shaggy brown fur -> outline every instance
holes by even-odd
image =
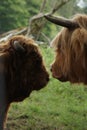
[[[51,44],[55,49],[56,53],[56,56],[51,69],[53,77],[59,79],[61,81],[69,81],[73,83],[81,83],[87,84],[87,15],[76,15],[72,20],[72,21],[76,21],[79,25],[79,26],[80,27],[71,29],[67,28],[63,28],[59,33],[53,40]]]
[[[4,129],[3,128],[3,124],[5,120],[10,103],[14,102],[18,102],[23,100],[30,95],[30,93],[34,90],[38,90],[44,87],[47,83],[49,79],[49,76],[44,65],[42,57],[38,47],[34,42],[32,39],[29,39],[23,36],[15,36],[5,43],[0,45],[0,130]],[[14,41],[18,41],[20,44],[25,50],[26,51],[22,53],[20,50],[16,50],[13,45]]]

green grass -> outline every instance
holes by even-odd
[[[12,104],[9,110],[8,116],[7,125],[8,130],[87,130],[87,90],[86,86],[80,85],[72,85],[68,82],[66,83],[62,83],[55,79],[54,79],[51,77],[50,81],[47,86],[43,89],[39,91],[33,91],[30,96],[30,97],[23,101],[24,102],[16,103]],[[53,59],[53,53],[51,49],[43,46],[44,47],[40,46],[41,50],[42,50],[43,56],[46,62],[46,65],[49,72],[49,66]]]

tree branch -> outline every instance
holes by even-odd
[[[68,2],[71,0],[62,0],[59,4],[58,1],[55,2],[53,8],[50,13],[50,14],[54,14],[57,10],[63,6]]]
[[[44,0],[41,6],[39,14],[40,12],[41,14],[44,10],[46,5],[47,0]]]

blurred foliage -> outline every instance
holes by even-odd
[[[26,7],[26,2],[25,0],[19,1],[21,0],[12,0],[14,1],[10,0],[2,0],[4,1],[0,1],[0,33],[2,33],[12,29],[24,26],[27,24],[28,17],[28,13],[25,7]]]
[[[29,22],[29,19],[33,16],[39,13],[40,12],[40,8],[43,1],[44,0],[21,0],[23,1],[19,0],[2,0],[4,1],[0,1],[0,33],[3,33],[10,30],[21,27],[28,26]],[[55,14],[58,15],[63,16],[68,18],[77,13],[87,13],[87,8],[83,9],[80,9],[80,8],[76,6],[76,0],[72,0],[66,4],[59,9]],[[48,21],[45,25],[44,29],[43,30],[44,33],[51,38],[53,38],[59,30],[61,28],[57,26],[52,24],[49,22]],[[50,12],[52,9],[54,5],[57,0],[53,1],[55,0],[47,0],[46,7],[45,5],[44,13]],[[60,0],[57,2],[59,3],[62,1]]]

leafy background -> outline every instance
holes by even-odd
[[[0,34],[13,29],[17,29],[16,28],[28,26],[29,22],[29,19],[33,16],[39,13],[40,8],[43,1],[44,0],[21,0],[23,1],[19,0],[2,0],[4,1],[0,1]],[[56,13],[56,15],[65,16],[63,17],[69,18],[73,15],[77,13],[87,13],[87,8],[79,8],[77,5],[77,0],[70,0],[70,1],[59,9]],[[55,26],[54,25],[49,23],[50,24],[46,24],[46,26],[43,31],[50,37],[53,38],[58,31],[59,29],[59,27]],[[44,10],[44,13],[50,12],[53,7],[54,3],[58,1],[59,4],[62,1],[60,0],[47,0],[46,6]]]

